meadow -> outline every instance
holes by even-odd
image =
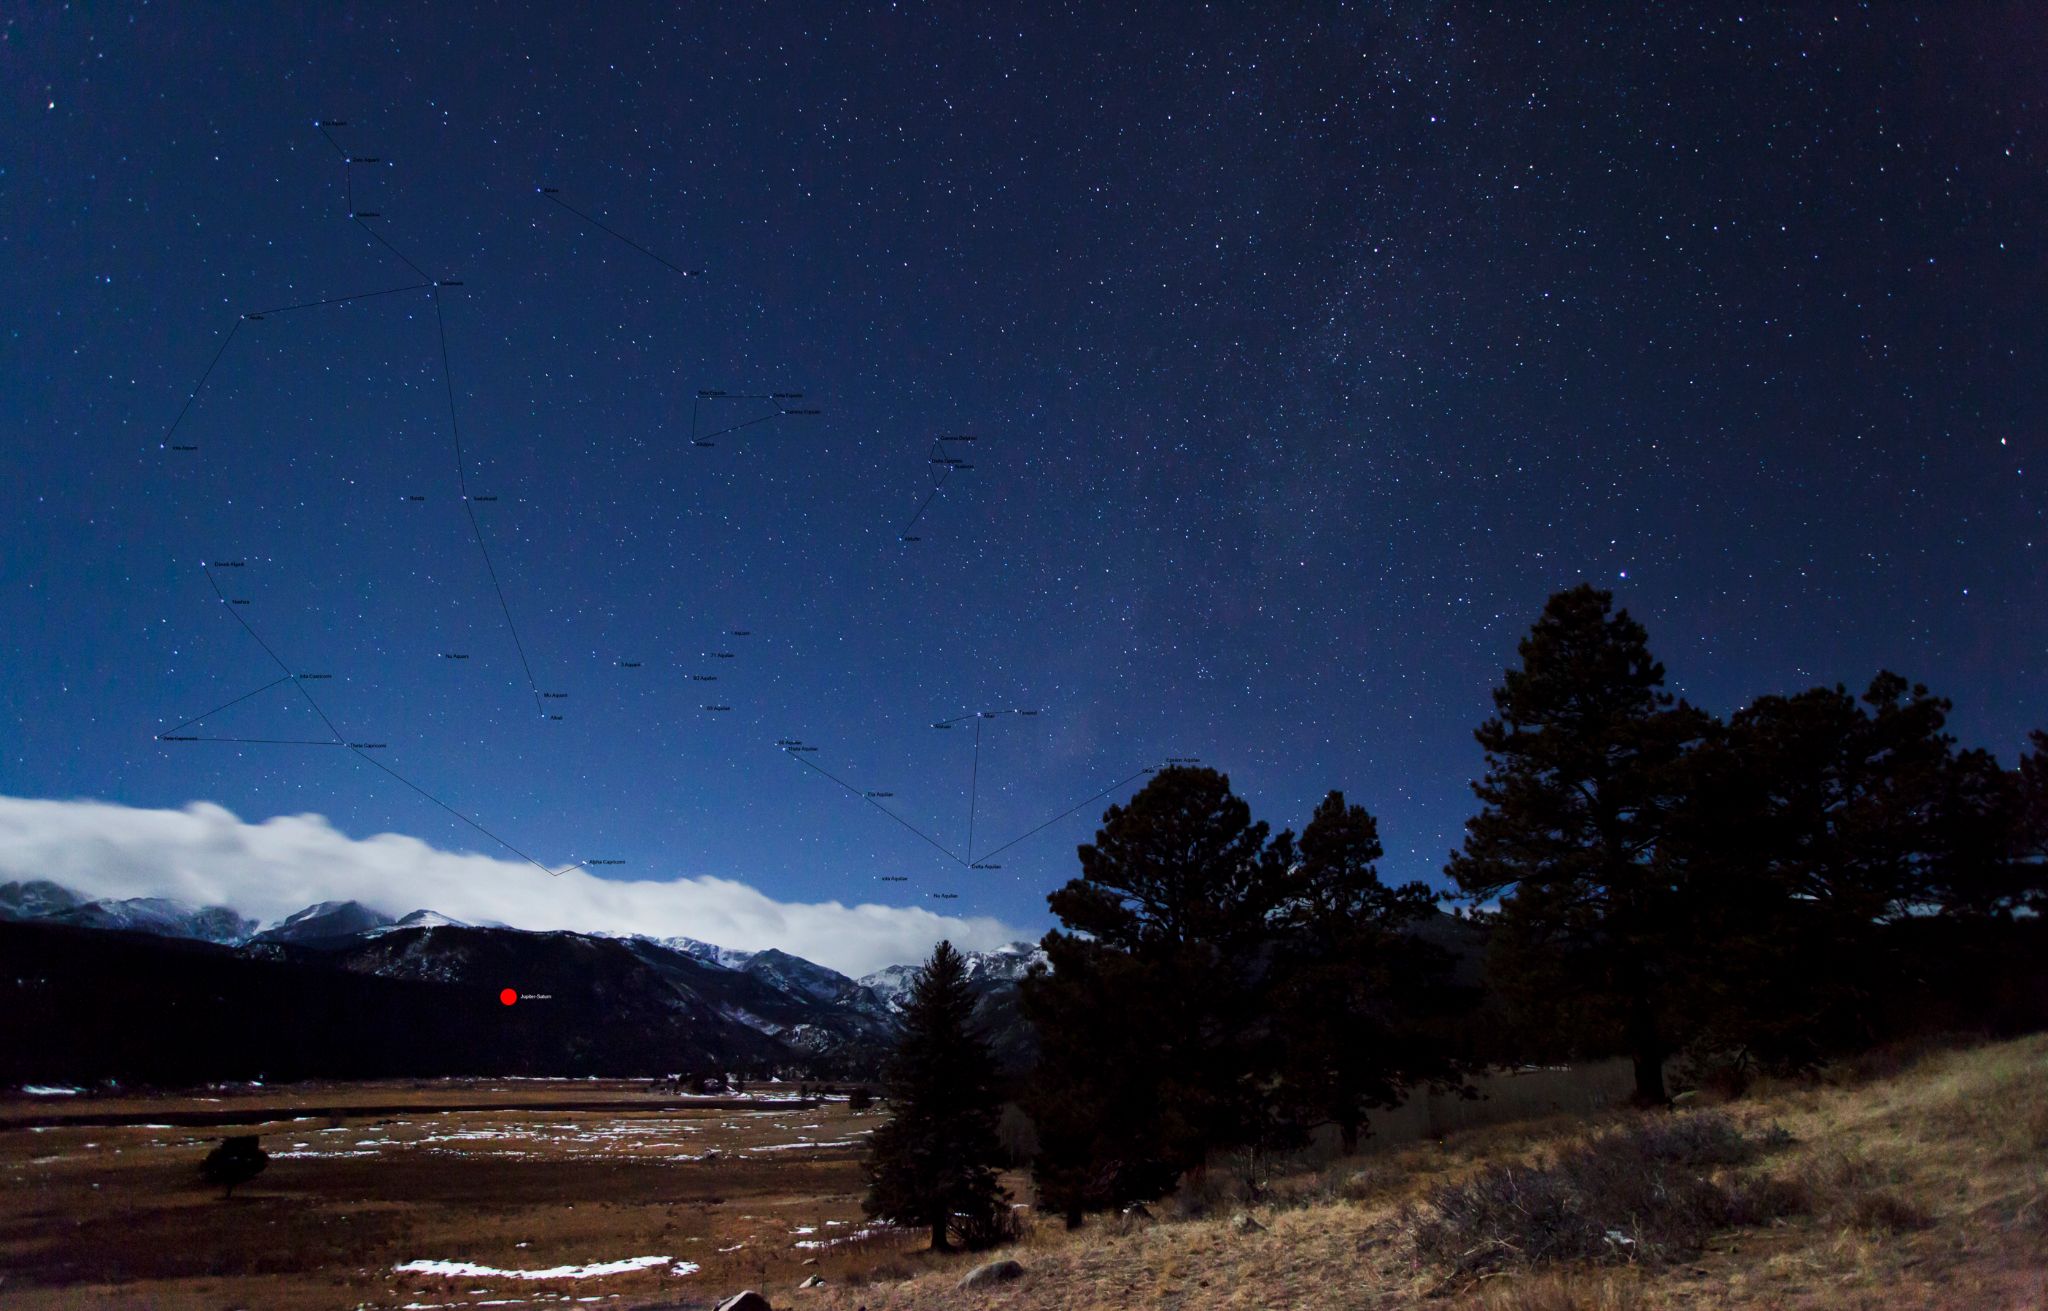
[[[0,1299],[9,1307],[411,1308],[574,1305],[707,1308],[744,1287],[816,1311],[1119,1311],[1123,1308],[1444,1308],[1448,1311],[1660,1311],[1664,1308],[1956,1308],[2048,1306],[2048,1037],[1873,1057],[1800,1084],[1763,1085],[1725,1106],[1648,1115],[1623,1109],[1613,1068],[1497,1075],[1486,1097],[1400,1113],[1353,1158],[1322,1150],[1279,1161],[1226,1160],[1148,1213],[1095,1218],[1080,1232],[1026,1212],[1018,1281],[964,1290],[959,1279],[989,1256],[929,1254],[922,1236],[870,1226],[859,1213],[861,1141],[885,1113],[773,1094],[691,1100],[598,1081],[476,1081],[241,1089],[149,1098],[35,1098],[0,1102]],[[1715,1211],[1617,1219],[1614,1243],[1563,1260],[1533,1259],[1557,1223],[1534,1203],[1565,1162],[1596,1160],[1601,1189],[1627,1195],[1643,1142],[1712,1140],[1709,1130],[1754,1146],[1633,1190],[1654,1210],[1673,1176],[1694,1181],[1703,1195],[1769,1199],[1733,1221]],[[271,1165],[229,1200],[197,1180],[197,1161],[228,1131],[261,1133]],[[1509,1198],[1463,1231],[1443,1222],[1446,1207],[1498,1199],[1503,1178]],[[178,1126],[177,1117],[225,1117],[237,1126]],[[1028,1179],[1005,1181],[1028,1204]]]
[[[698,1099],[648,1094],[642,1085],[580,1081],[465,1081],[221,1089],[181,1096],[28,1098],[0,1103],[0,1123],[44,1122],[0,1132],[0,1301],[15,1307],[434,1307],[572,1304],[644,1305],[715,1300],[729,1286],[789,1286],[820,1268],[837,1277],[850,1238],[871,1253],[908,1239],[867,1226],[859,1213],[860,1151],[876,1113],[852,1114],[843,1099],[805,1102],[776,1094]],[[198,1163],[224,1133],[260,1133],[268,1168],[229,1197],[199,1181]],[[180,1125],[189,1117],[233,1124]]]

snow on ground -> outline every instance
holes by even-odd
[[[745,1149],[751,1153],[805,1149],[824,1149],[857,1146],[857,1140],[849,1139],[834,1141],[801,1141],[786,1143],[762,1145]]]
[[[641,1256],[585,1265],[568,1265],[537,1269],[502,1269],[469,1262],[441,1261],[420,1259],[394,1266],[394,1273],[434,1275],[448,1277],[486,1277],[537,1280],[599,1278],[669,1264],[671,1275],[683,1276],[695,1273],[700,1267],[694,1263],[667,1256]]]
[[[858,1242],[874,1235],[896,1231],[897,1225],[879,1224],[858,1229],[846,1234],[821,1240],[802,1240],[795,1242],[792,1246],[797,1249],[813,1250],[831,1248],[839,1245]]]

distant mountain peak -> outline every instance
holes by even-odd
[[[970,984],[985,989],[1013,985],[1024,976],[1031,966],[1046,959],[1044,951],[1036,944],[1020,941],[987,951],[962,952],[967,979]],[[892,1012],[901,1010],[921,965],[899,963],[864,976],[856,982],[878,995]]]
[[[307,907],[266,928],[255,936],[258,942],[291,942],[308,943],[354,936],[397,923],[389,915],[354,900],[323,901]]]
[[[466,928],[475,926],[432,910],[423,908],[415,910],[391,923],[376,926],[363,931],[364,936],[376,936],[404,930],[447,927]]]
[[[43,920],[75,927],[150,933],[166,937],[193,939],[223,944],[240,944],[254,931],[257,923],[224,906],[196,907],[184,902],[156,897],[90,899],[45,879],[0,885],[0,920]]]
[[[742,969],[757,953],[729,948],[685,936],[653,937],[644,935],[629,935],[712,965],[735,971]]]
[[[79,906],[87,900],[83,896],[49,880],[38,879],[0,884],[0,919],[27,919],[40,918]]]

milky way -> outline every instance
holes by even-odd
[[[1381,816],[1390,877],[1434,877],[1467,812],[1486,697],[1548,592],[1590,578],[1646,623],[1675,689],[1711,708],[1893,667],[1955,699],[1958,735],[2007,757],[2048,713],[2040,418],[2048,391],[2041,17],[2026,6],[1714,7],[1612,18],[1404,3],[1317,18],[855,7],[513,8],[486,18],[402,5],[219,16],[31,8],[8,26],[0,249],[6,273],[0,561],[0,792],[163,806],[210,800],[251,818],[315,810],[340,827],[629,876],[721,875],[788,899],[861,898],[1036,922],[1099,811],[1171,756],[1218,765],[1278,828],[1335,786]]]

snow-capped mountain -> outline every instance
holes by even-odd
[[[48,916],[83,904],[86,898],[49,880],[29,880],[0,883],[0,920],[34,919]]]
[[[455,927],[459,928],[474,927],[469,924],[427,909],[418,909],[391,923],[377,926],[364,931],[364,936],[376,936],[399,930],[416,928]]]
[[[353,900],[343,901],[324,901],[307,907],[255,934],[254,941],[266,943],[311,943],[323,940],[344,938],[395,924],[392,917]]]
[[[218,943],[247,968],[298,971],[288,989],[334,972],[485,995],[495,1007],[501,988],[545,996],[545,1011],[523,1007],[505,1014],[546,1016],[561,1034],[507,1059],[506,1068],[568,1068],[596,1053],[641,1053],[649,1068],[735,1062],[756,1068],[873,1072],[897,1032],[902,1005],[917,966],[896,965],[858,980],[782,950],[734,950],[692,938],[528,930],[469,924],[424,907],[399,918],[355,901],[322,901],[264,927],[226,907],[197,908],[158,898],[93,900],[47,880],[0,884],[0,923],[131,930],[123,948],[74,939],[48,950],[83,954],[81,962],[141,951],[135,934]],[[1028,1049],[1028,1033],[1017,1015],[1015,982],[1042,952],[1018,942],[994,951],[967,953],[968,977],[977,994],[976,1016],[1004,1057]],[[254,1004],[255,997],[224,986],[211,1004]]]
[[[724,947],[685,936],[657,938],[634,935],[663,947],[721,967],[733,970],[741,969],[757,953]]]
[[[198,907],[164,898],[90,899],[45,879],[0,885],[0,920],[43,920],[87,928],[131,931],[226,944],[240,944],[254,931],[257,923],[224,906]]]
[[[847,976],[809,961],[775,949],[769,949],[751,955],[741,967],[743,971],[786,993],[803,996],[819,1001],[837,1001],[857,984]]]
[[[991,951],[962,952],[968,981],[979,990],[990,990],[1019,982],[1032,964],[1046,960],[1044,950],[1033,943],[1015,942]],[[897,964],[864,976],[856,982],[878,995],[891,1012],[901,1012],[920,965]]]

